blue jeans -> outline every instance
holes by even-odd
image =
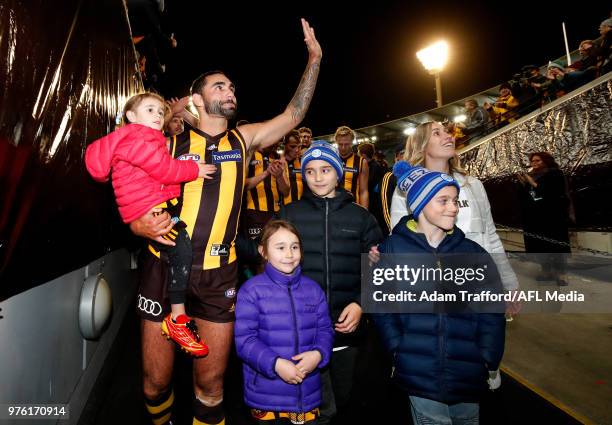
[[[410,396],[411,411],[414,424],[417,425],[478,425],[479,421],[479,407],[478,403],[460,403],[452,405],[448,405],[440,402],[414,396]]]

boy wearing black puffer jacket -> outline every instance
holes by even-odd
[[[382,233],[375,219],[367,210],[355,203],[352,194],[336,186],[343,176],[343,166],[335,146],[323,141],[314,141],[302,158],[302,175],[310,190],[304,194],[301,200],[292,203],[281,209],[280,217],[296,226],[303,239],[303,274],[317,282],[325,292],[336,331],[332,359],[328,370],[322,372],[323,398],[318,425],[328,424],[338,411],[341,416],[349,401],[358,346],[363,333],[360,325],[362,313],[360,304],[361,290],[361,254],[366,253],[383,239]]]

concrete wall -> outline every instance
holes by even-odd
[[[136,272],[131,269],[131,255],[125,250],[119,250],[108,254],[85,267],[15,296],[1,303],[0,338],[0,404],[19,403],[70,403],[70,420],[61,424],[76,423],[119,329],[127,310],[132,304],[136,290]],[[80,333],[78,321],[78,310],[82,284],[86,278],[102,273],[111,288],[113,306],[112,315],[108,325],[99,339],[95,341],[85,340]],[[15,422],[22,425],[29,423],[39,425],[56,422],[38,419],[30,421],[20,420]]]

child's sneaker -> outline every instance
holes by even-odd
[[[181,349],[188,353],[197,357],[202,357],[208,355],[208,346],[201,341],[195,321],[183,314],[178,316],[175,321],[171,319],[171,314],[168,314],[162,322],[162,335],[166,336],[167,339],[171,339],[178,344]]]

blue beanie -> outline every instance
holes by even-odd
[[[338,181],[340,181],[343,175],[343,165],[336,146],[329,143],[323,140],[317,140],[312,142],[309,148],[302,156],[301,164],[302,176],[306,175],[305,171],[307,163],[313,160],[322,160],[330,164],[335,170],[338,177]]]
[[[419,166],[414,167],[404,161],[398,161],[393,168],[393,173],[397,178],[397,184],[398,188],[407,193],[407,206],[416,219],[420,213],[430,200],[435,196],[438,191],[447,186],[454,186],[459,193],[459,183],[448,174],[429,170]]]

